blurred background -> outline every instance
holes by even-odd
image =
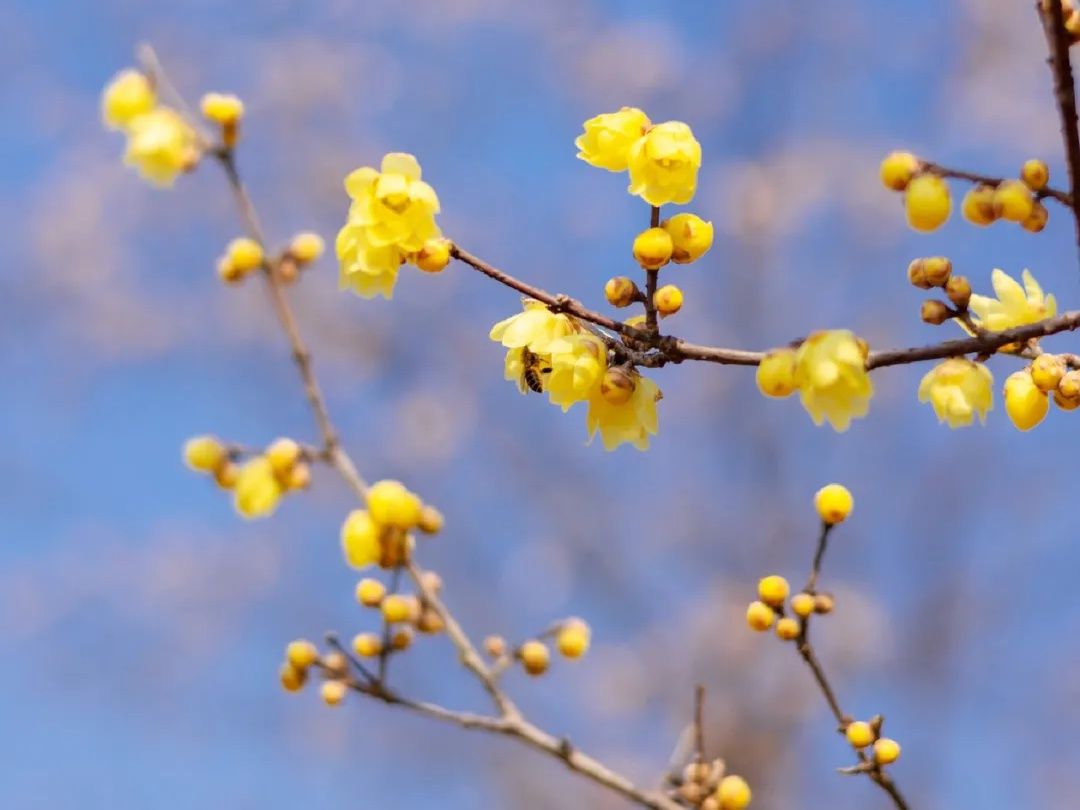
[[[573,141],[586,117],[627,105],[692,123],[705,155],[694,211],[717,223],[717,245],[699,264],[671,269],[688,301],[669,329],[696,342],[765,349],[818,327],[851,327],[877,347],[924,344],[953,333],[922,324],[904,269],[914,256],[944,254],[985,293],[993,266],[1016,275],[1028,266],[1067,309],[1079,300],[1073,225],[1057,206],[1041,236],[1004,223],[982,231],[958,219],[930,236],[905,229],[900,199],[877,183],[879,158],[899,146],[953,166],[1014,175],[1026,157],[1047,158],[1058,186],[1064,173],[1041,31],[1029,3],[983,0],[785,4],[473,0],[369,0],[149,3],[15,0],[1,5],[0,99],[10,114],[1,132],[0,205],[6,228],[0,366],[5,381],[0,529],[0,776],[7,808],[268,807],[620,808],[626,805],[530,750],[358,700],[331,712],[311,692],[281,693],[275,671],[288,639],[367,628],[338,548],[338,528],[353,500],[333,474],[318,470],[311,494],[287,499],[273,520],[240,522],[225,495],[180,465],[181,442],[202,431],[258,446],[281,434],[314,441],[315,431],[261,285],[223,288],[213,262],[240,227],[220,174],[210,163],[166,193],[150,188],[121,164],[122,139],[99,126],[99,89],[149,40],[184,93],[237,92],[249,106],[239,162],[274,239],[315,228],[331,243],[347,208],[342,176],[392,150],[415,152],[443,202],[443,230],[471,251],[542,286],[599,303],[607,277],[633,271],[629,245],[648,213],[618,177],[575,160]],[[987,427],[949,432],[915,396],[925,366],[880,370],[870,416],[842,435],[814,427],[796,401],[763,401],[748,369],[688,365],[661,370],[660,432],[648,454],[585,445],[584,411],[566,414],[502,381],[502,350],[486,338],[490,325],[518,309],[518,297],[460,265],[434,277],[405,268],[393,303],[340,294],[331,254],[292,293],[344,441],[368,477],[400,477],[447,513],[447,532],[422,546],[422,562],[444,573],[447,601],[471,632],[521,638],[573,613],[594,623],[594,652],[535,681],[511,672],[507,686],[536,721],[648,784],[656,784],[690,712],[693,683],[708,685],[708,749],[753,783],[756,808],[886,808],[887,800],[869,781],[835,775],[852,757],[793,650],[747,631],[741,616],[759,575],[805,576],[816,534],[812,492],[835,479],[855,491],[856,512],[836,534],[823,578],[839,605],[816,635],[844,707],[860,718],[882,711],[905,753],[893,772],[915,808],[1075,808],[1079,802],[1080,603],[1072,595],[1080,562],[1070,470],[1080,418],[1056,411],[1029,436],[1012,429],[998,403]],[[425,641],[394,667],[401,691],[461,708],[484,704],[441,637]],[[1015,362],[993,360],[997,388]]]

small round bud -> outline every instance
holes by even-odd
[[[536,676],[543,674],[548,669],[550,656],[547,646],[538,640],[531,640],[524,643],[519,650],[519,657],[526,672],[531,675]]]
[[[444,517],[442,513],[434,507],[426,505],[422,507],[417,525],[417,527],[423,534],[436,534],[441,531],[444,525]]]
[[[628,306],[638,299],[640,292],[633,280],[625,276],[617,276],[608,280],[604,287],[605,297],[609,304],[617,308],[623,308]]]
[[[115,129],[125,128],[134,118],[153,110],[157,102],[155,87],[147,75],[135,69],[126,69],[117,74],[106,87],[102,97],[101,111],[104,122],[108,127]]]
[[[226,460],[213,472],[215,481],[219,487],[226,490],[230,490],[235,487],[239,477],[239,467],[231,461]]]
[[[897,191],[902,191],[906,188],[919,168],[919,160],[914,154],[904,151],[894,151],[885,157],[880,166],[880,177],[886,188]]]
[[[714,229],[712,224],[691,213],[680,213],[661,223],[661,227],[671,236],[673,244],[672,261],[681,264],[690,263],[698,259],[711,248],[714,238]]]
[[[381,602],[382,615],[387,623],[401,623],[414,621],[419,616],[419,604],[415,597],[398,594],[389,594]]]
[[[653,303],[660,317],[666,317],[674,314],[681,309],[683,302],[683,292],[675,285],[669,284],[661,287],[655,292],[653,299]]]
[[[285,480],[286,488],[291,491],[304,490],[310,486],[311,480],[311,466],[301,461],[297,463],[289,470]]]
[[[657,270],[670,261],[674,248],[672,238],[663,228],[657,227],[647,229],[638,234],[633,243],[633,253],[634,257],[642,267],[648,270]]]
[[[781,640],[790,641],[798,638],[800,631],[800,625],[798,621],[790,617],[783,617],[778,620],[776,624],[776,634]]]
[[[933,299],[927,299],[921,304],[920,315],[921,319],[926,323],[933,325],[939,325],[950,319],[954,314],[948,305],[939,300]]]
[[[244,104],[236,95],[217,93],[207,93],[202,97],[200,105],[202,113],[208,120],[223,126],[236,124],[244,114]]]
[[[1062,396],[1072,399],[1075,398],[1080,398],[1080,370],[1070,370],[1063,375],[1058,385],[1058,390]]]
[[[191,469],[199,472],[212,473],[228,461],[228,454],[225,447],[216,437],[205,435],[189,439],[184,445],[183,454],[185,464]]]
[[[331,678],[335,677],[342,678],[348,674],[349,662],[345,655],[341,651],[334,650],[323,656],[322,662],[326,677]]]
[[[451,243],[448,239],[438,237],[426,241],[413,259],[414,264],[422,271],[430,273],[438,273],[446,268],[451,258]]]
[[[980,226],[987,226],[995,222],[998,218],[994,202],[995,187],[987,184],[980,184],[969,190],[964,196],[962,204],[962,214],[968,221]]]
[[[796,361],[796,350],[788,348],[774,350],[765,355],[757,367],[755,378],[758,389],[763,395],[774,398],[784,398],[790,396],[797,388],[795,379]]]
[[[856,749],[862,749],[870,745],[874,742],[876,735],[873,729],[869,723],[862,721],[856,721],[848,724],[845,733],[848,742]]]
[[[338,680],[330,680],[323,683],[321,687],[321,696],[323,701],[329,706],[338,706],[343,700],[347,691],[347,686],[344,681]]]
[[[297,692],[303,687],[307,679],[307,671],[299,669],[288,662],[284,662],[279,669],[279,678],[282,688],[289,692]]]
[[[1044,230],[1048,222],[1049,213],[1045,205],[1039,201],[1034,201],[1030,215],[1020,225],[1027,231],[1033,233],[1038,233]]]
[[[633,395],[636,385],[631,374],[620,367],[612,367],[607,370],[601,380],[600,387],[600,392],[606,401],[613,405],[621,405],[627,403]]]
[[[591,637],[591,632],[588,624],[581,619],[571,619],[564,623],[556,635],[556,647],[563,656],[570,659],[577,659],[583,656],[589,648]]]
[[[893,763],[899,758],[901,751],[900,745],[894,740],[887,738],[881,738],[876,741],[873,746],[874,760],[880,765],[887,765]]]
[[[294,464],[299,460],[302,451],[297,442],[288,438],[278,438],[266,450],[264,454],[275,473],[282,476],[288,473]]]
[[[321,256],[325,248],[324,241],[318,234],[310,231],[305,231],[297,234],[290,241],[287,252],[298,265],[305,265],[315,261]]]
[[[490,657],[495,659],[500,658],[506,653],[506,643],[504,638],[497,635],[489,635],[484,640],[483,644],[485,651]]]
[[[1023,164],[1020,175],[1022,181],[1033,191],[1039,191],[1045,188],[1049,181],[1049,169],[1047,165],[1044,161],[1037,159],[1029,159]]]
[[[912,229],[923,232],[933,231],[945,223],[949,217],[952,205],[948,184],[941,178],[932,174],[923,174],[915,177],[908,183],[905,193],[905,206],[908,224]]]
[[[379,635],[371,632],[364,632],[356,635],[352,641],[352,648],[356,655],[362,658],[370,658],[378,656],[382,653],[382,641]]]
[[[749,627],[756,632],[763,632],[767,630],[772,626],[776,619],[776,614],[773,608],[760,601],[753,601],[748,607],[746,613],[746,620]]]
[[[947,257],[941,256],[927,257],[921,260],[923,264],[923,276],[930,287],[943,287],[951,275],[952,267],[952,263]]]
[[[440,614],[432,608],[425,608],[421,613],[416,623],[417,629],[422,633],[432,635],[441,632],[445,629],[445,622]]]
[[[289,643],[286,649],[286,659],[287,663],[297,669],[302,671],[308,668],[318,660],[318,652],[316,647],[311,641],[300,639]]]
[[[720,804],[721,810],[743,810],[750,804],[752,796],[750,787],[742,777],[730,774],[722,779],[715,794]]]
[[[263,247],[256,240],[246,237],[241,237],[231,241],[226,248],[226,258],[238,271],[245,274],[253,271],[262,266],[264,259]]]
[[[420,577],[423,588],[425,592],[437,595],[441,592],[443,585],[442,577],[435,571],[429,570],[423,572]]]
[[[1065,396],[1060,389],[1054,391],[1052,396],[1055,404],[1060,409],[1064,411],[1070,411],[1080,407],[1080,396],[1072,397]]]
[[[223,256],[218,259],[216,267],[218,275],[221,281],[226,284],[236,284],[243,280],[247,272],[233,264],[228,256]]]
[[[1031,363],[1031,376],[1034,383],[1041,391],[1048,393],[1057,389],[1067,370],[1067,366],[1061,357],[1053,354],[1045,353],[1036,357]]]
[[[834,597],[830,594],[824,593],[819,593],[814,596],[814,612],[820,615],[825,615],[830,613],[834,610],[835,602]]]
[[[678,791],[679,797],[685,802],[692,806],[696,806],[702,801],[705,791],[703,786],[695,782],[686,782],[679,786]]]
[[[393,649],[400,652],[408,649],[412,644],[414,638],[414,634],[411,628],[407,627],[403,627],[396,630],[391,637],[390,642]]]
[[[373,578],[364,578],[358,582],[355,591],[356,598],[359,603],[365,607],[374,608],[380,605],[386,593],[386,589],[383,583]]]
[[[826,524],[833,525],[844,521],[849,515],[853,508],[853,496],[847,488],[840,484],[833,483],[822,488],[815,494],[814,501],[815,507],[820,517]]]
[[[1033,208],[1034,200],[1030,191],[1026,185],[1018,180],[1006,180],[997,186],[994,195],[995,212],[999,217],[1012,222],[1021,223],[1030,216]]]
[[[758,596],[762,602],[775,608],[783,605],[789,594],[790,588],[788,581],[784,577],[777,575],[770,575],[761,579],[758,584]]]
[[[422,504],[418,496],[411,492],[400,482],[392,480],[382,480],[372,485],[368,491],[367,499],[368,509],[373,520],[382,525],[394,526],[406,530],[413,528],[419,521],[422,510]]]
[[[972,289],[970,283],[966,277],[957,275],[950,277],[945,286],[945,291],[949,299],[955,307],[961,310],[966,310],[969,304],[972,293]]]
[[[720,810],[721,805],[719,800],[714,793],[704,799],[700,806],[700,810]]]
[[[795,595],[791,599],[791,607],[793,612],[798,616],[805,619],[814,612],[814,596],[808,593],[800,593]]]
[[[908,279],[911,284],[921,289],[929,289],[935,286],[926,279],[924,260],[922,258],[913,260],[909,265],[908,270]]]
[[[1038,425],[1045,417],[1049,408],[1048,396],[1034,384],[1030,369],[1024,369],[1010,374],[1004,385],[1004,401],[1006,413],[1017,429],[1027,431]]]

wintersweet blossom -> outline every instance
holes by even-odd
[[[873,392],[873,385],[866,368],[867,347],[848,330],[817,331],[808,336],[796,352],[795,380],[803,405],[817,426],[826,421],[838,432],[846,431],[852,420],[866,415]]]
[[[965,358],[956,357],[947,359],[933,368],[922,378],[918,392],[918,401],[931,404],[940,422],[947,422],[951,429],[971,425],[976,414],[981,423],[985,423],[986,415],[993,407],[992,374],[984,364],[974,362]]]
[[[550,343],[554,340],[570,334],[579,329],[570,317],[564,314],[551,312],[543,303],[532,299],[524,299],[522,303],[523,311],[495,324],[490,331],[489,337],[509,349],[527,348],[534,352],[548,353]]]
[[[126,69],[115,76],[113,80],[107,85],[102,95],[101,108],[103,122],[111,129],[123,129],[135,118],[153,110],[156,104],[156,95],[153,85],[148,77],[140,71],[132,69]]]
[[[161,187],[170,187],[179,174],[190,169],[198,160],[197,134],[178,112],[168,107],[159,107],[151,111],[137,116],[128,121],[126,125],[128,140],[124,161],[135,167],[146,180]]]
[[[244,517],[248,519],[267,516],[274,512],[283,494],[282,486],[269,459],[264,456],[256,456],[241,467],[234,489],[236,510]]]
[[[590,441],[598,431],[605,449],[610,452],[624,443],[629,443],[639,450],[648,449],[650,435],[655,435],[658,430],[657,403],[663,396],[655,382],[635,372],[630,375],[633,383],[633,391],[625,401],[617,404],[599,388],[595,389],[588,401],[587,428]]]
[[[607,350],[602,340],[592,333],[581,332],[554,339],[548,346],[550,356],[547,362],[552,372],[546,377],[545,388],[552,403],[561,407],[565,413],[576,402],[585,401],[596,390],[607,369]]]
[[[584,122],[584,132],[575,141],[575,145],[579,150],[577,157],[593,166],[611,171],[625,171],[628,167],[630,149],[651,124],[647,115],[639,108],[623,107],[618,112],[601,114]]]
[[[991,279],[996,298],[972,294],[968,305],[976,325],[990,331],[1000,331],[1032,323],[1054,316],[1057,311],[1056,298],[1051,294],[1047,296],[1028,269],[1022,272],[1023,286],[1013,278],[999,269],[993,269]]]
[[[675,120],[656,125],[634,143],[629,154],[630,193],[641,197],[651,205],[658,206],[668,203],[686,204],[692,199],[696,190],[698,172],[702,158],[701,147],[687,124]]]

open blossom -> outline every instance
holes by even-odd
[[[605,450],[612,451],[624,443],[629,443],[639,450],[647,450],[650,437],[658,432],[657,402],[662,398],[662,393],[655,382],[634,372],[630,375],[634,390],[626,400],[616,404],[599,386],[594,390],[588,401],[587,428],[590,440],[599,432]]]
[[[627,169],[631,147],[644,133],[650,122],[645,113],[638,108],[624,107],[617,112],[600,114],[584,123],[584,132],[575,141],[575,145],[579,150],[577,157],[593,166],[611,171],[623,171]]]
[[[336,239],[336,251],[340,262],[339,285],[340,289],[351,289],[366,300],[380,295],[388,300],[392,298],[400,267],[404,260],[404,254],[394,246],[374,247],[368,243],[365,231],[359,228],[351,228],[347,225],[340,230]]]
[[[137,168],[143,177],[152,183],[169,188],[180,173],[189,170],[197,161],[199,156],[196,133],[177,111],[167,107],[159,107],[151,111],[132,118],[126,125],[128,138],[124,162]]]
[[[852,419],[866,416],[873,391],[873,386],[866,368],[866,346],[847,330],[817,331],[808,336],[796,352],[795,380],[804,407],[818,426],[827,420],[838,433],[847,430]]]
[[[697,176],[701,163],[701,146],[686,123],[675,121],[657,124],[632,145],[629,157],[630,193],[641,197],[651,205],[657,206],[669,203],[685,204],[691,200],[696,190]]]
[[[923,377],[918,390],[918,401],[931,404],[940,422],[947,422],[951,429],[971,425],[976,413],[981,423],[985,423],[986,414],[993,406],[992,374],[983,363],[976,363],[964,358],[949,358],[933,368]]]
[[[527,348],[536,353],[547,353],[549,344],[554,340],[577,331],[578,327],[569,316],[552,312],[541,302],[526,298],[523,302],[523,311],[501,321],[493,326],[489,334],[491,339],[510,349]]]
[[[245,463],[240,469],[234,489],[236,510],[245,518],[254,518],[268,516],[275,510],[283,494],[283,489],[270,460],[264,456],[258,456]]]
[[[1023,286],[1000,269],[994,269],[991,278],[996,298],[974,294],[970,297],[969,308],[977,325],[990,331],[999,331],[1036,322],[1055,315],[1058,309],[1054,295],[1044,295],[1042,288],[1026,268],[1022,274]]]
[[[551,371],[545,380],[545,389],[552,403],[561,407],[565,413],[574,403],[587,400],[597,388],[607,368],[607,350],[602,340],[592,333],[581,332],[555,339],[548,344],[549,357],[547,361]]]
[[[101,105],[103,122],[111,129],[123,129],[135,118],[153,110],[156,104],[156,94],[152,83],[144,73],[133,69],[127,69],[117,74],[104,90]]]

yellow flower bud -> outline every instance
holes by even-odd
[[[796,369],[796,350],[789,348],[784,348],[771,351],[762,359],[757,368],[755,377],[758,389],[763,395],[774,398],[784,398],[790,396],[797,388],[795,373]]]
[[[337,650],[333,650],[325,655],[322,660],[322,667],[325,676],[329,678],[343,678],[347,676],[349,672],[349,661],[343,652]]]
[[[753,630],[759,632],[763,632],[769,629],[773,624],[776,618],[776,614],[773,608],[760,601],[753,601],[748,607],[746,613],[746,620],[749,627]]]
[[[636,108],[624,107],[617,112],[601,114],[584,123],[584,132],[575,141],[575,145],[579,150],[577,157],[594,166],[612,171],[623,171],[627,169],[631,147],[644,133],[651,123],[644,112]]]
[[[309,231],[304,231],[295,235],[289,244],[287,252],[297,264],[304,265],[314,262],[321,256],[324,250],[324,240],[316,233]]]
[[[416,526],[420,519],[422,510],[422,503],[419,497],[410,491],[400,482],[393,480],[382,480],[372,485],[368,491],[367,500],[368,508],[372,517],[377,523],[407,530]]]
[[[278,438],[266,449],[264,454],[276,474],[280,476],[286,475],[300,458],[302,452],[298,443],[289,438]]]
[[[422,507],[417,525],[418,530],[426,534],[436,534],[442,530],[445,520],[443,515],[439,510],[434,507],[426,505]]]
[[[416,625],[419,631],[426,634],[435,634],[441,632],[445,627],[445,622],[441,615],[434,609],[428,608],[422,611]]]
[[[944,302],[934,299],[928,299],[921,304],[920,315],[921,319],[926,323],[934,325],[939,325],[950,319],[954,314],[948,306]]]
[[[435,571],[428,570],[423,572],[420,577],[423,592],[437,595],[442,591],[443,583],[441,576]]]
[[[308,668],[318,660],[318,650],[312,642],[304,639],[300,639],[289,643],[286,649],[286,659],[289,664],[298,670],[303,671]]]
[[[961,310],[967,309],[972,295],[972,289],[969,280],[963,276],[951,276],[945,286],[945,291],[949,299],[955,307]]]
[[[226,248],[226,258],[237,271],[245,274],[253,271],[262,266],[264,259],[263,247],[256,240],[246,237],[240,237],[231,241]]]
[[[835,604],[833,596],[826,593],[819,593],[814,596],[814,612],[821,615],[829,614],[833,611]]]
[[[243,280],[246,276],[246,272],[234,265],[228,256],[223,256],[218,259],[216,267],[220,280],[226,284],[236,284]]]
[[[353,650],[358,657],[365,658],[372,658],[380,655],[382,651],[382,642],[380,636],[371,632],[364,632],[356,635],[352,641],[352,646]]]
[[[623,308],[638,300],[640,293],[635,283],[629,277],[621,276],[609,279],[606,283],[604,289],[605,298],[613,307]]]
[[[909,265],[908,270],[908,280],[912,285],[921,289],[929,289],[935,286],[927,280],[926,276],[924,260],[922,258],[913,260]]]
[[[633,253],[634,257],[642,267],[648,270],[656,270],[669,262],[673,252],[673,242],[669,233],[662,228],[654,227],[645,230],[638,234],[633,243]]]
[[[378,607],[381,603],[386,593],[386,589],[383,583],[373,578],[365,578],[358,581],[355,591],[356,599],[361,605],[371,608]]]
[[[1048,222],[1049,213],[1045,205],[1038,201],[1034,201],[1029,216],[1021,222],[1021,226],[1027,231],[1033,233],[1038,233],[1045,229]]]
[[[1030,190],[1020,180],[1004,180],[996,189],[994,195],[995,212],[1002,218],[1012,222],[1021,223],[1031,215],[1034,203]]]
[[[613,405],[621,405],[629,402],[636,388],[633,376],[621,368],[616,367],[607,369],[600,383],[600,394],[609,403]]]
[[[905,194],[905,207],[909,226],[915,230],[926,232],[935,230],[946,222],[951,212],[951,199],[948,184],[941,178],[932,174],[923,174],[915,177],[908,183]]]
[[[870,745],[874,742],[876,734],[870,724],[864,721],[856,721],[848,724],[845,733],[848,742],[856,749],[862,749]]]
[[[235,125],[244,114],[244,104],[236,95],[217,93],[212,92],[204,95],[201,100],[200,107],[205,118],[222,126]]]
[[[285,484],[287,489],[293,491],[306,489],[310,486],[311,480],[311,469],[310,465],[301,461],[293,465],[285,477]]]
[[[279,678],[282,688],[289,692],[297,692],[303,687],[307,679],[307,671],[297,668],[288,662],[284,662],[279,669]]]
[[[388,623],[402,623],[415,621],[419,614],[419,602],[415,597],[398,594],[389,594],[382,600],[381,608],[384,619]]]
[[[1030,368],[1012,373],[1007,379],[1004,386],[1005,409],[1011,421],[1020,431],[1027,431],[1038,425],[1045,417],[1049,408],[1048,396],[1034,384]]]
[[[447,239],[439,237],[427,240],[413,258],[413,262],[420,270],[430,273],[438,273],[446,268],[451,258],[451,242]]]
[[[1080,370],[1070,370],[1064,374],[1058,385],[1058,390],[1064,397],[1072,399],[1080,398]]]
[[[719,801],[721,810],[743,810],[750,804],[752,796],[751,790],[747,782],[742,777],[735,775],[729,775],[722,779],[716,791],[716,797]]]
[[[964,217],[974,224],[981,226],[987,226],[999,219],[994,204],[995,187],[987,184],[980,184],[969,190],[964,196],[962,204],[962,213]]]
[[[106,87],[103,93],[101,106],[103,123],[108,127],[114,129],[123,128],[137,116],[150,112],[156,106],[156,95],[155,90],[149,78],[141,72],[133,69],[129,69],[119,72]]]
[[[234,504],[237,511],[244,517],[249,519],[267,516],[275,510],[283,493],[281,485],[274,473],[269,461],[262,455],[250,460],[241,467],[238,473],[234,490]]]
[[[1034,383],[1042,392],[1049,393],[1057,389],[1067,370],[1065,362],[1060,356],[1046,353],[1036,356],[1031,365],[1031,376]]]
[[[324,702],[329,706],[338,706],[343,700],[347,691],[347,686],[343,681],[337,680],[328,680],[323,683],[321,687],[321,696]]]
[[[689,263],[697,260],[711,248],[714,238],[714,229],[713,224],[692,213],[680,213],[661,223],[661,227],[670,234],[673,244],[672,261],[681,264]]]
[[[524,669],[529,674],[535,676],[543,674],[548,669],[550,657],[549,650],[545,644],[537,640],[530,640],[523,644],[518,653]]]
[[[918,259],[915,261],[921,263],[921,278],[928,287],[943,287],[951,276],[952,264],[948,258],[941,256]],[[912,271],[909,266],[909,280]]]
[[[1064,411],[1070,411],[1080,407],[1080,395],[1071,397],[1064,395],[1060,389],[1053,392],[1053,399],[1058,408]]]
[[[758,584],[758,596],[762,602],[775,608],[782,606],[789,594],[790,588],[788,581],[784,577],[777,575],[770,575],[761,579]]]
[[[894,151],[885,157],[880,166],[880,177],[886,188],[897,191],[904,191],[919,168],[919,160],[914,154],[904,151]]]
[[[227,460],[214,470],[215,483],[222,489],[230,490],[235,487],[239,478],[239,466],[232,462]]]
[[[379,562],[382,556],[381,529],[366,510],[353,510],[346,519],[341,529],[341,542],[347,564],[356,569],[361,569]]]
[[[489,635],[484,640],[483,645],[486,652],[491,658],[496,659],[502,657],[506,651],[506,643],[503,637],[496,635]]]
[[[571,659],[577,659],[584,655],[589,648],[591,637],[591,632],[588,624],[578,618],[566,621],[556,634],[556,647],[564,657]]]
[[[1039,191],[1045,188],[1048,184],[1050,175],[1048,166],[1044,161],[1037,159],[1029,159],[1023,164],[1020,175],[1023,182],[1033,191]]]
[[[392,649],[399,651],[403,651],[409,648],[412,644],[414,638],[414,634],[411,628],[407,627],[403,627],[396,630],[392,635],[390,641]]]
[[[683,292],[675,285],[669,284],[661,287],[655,292],[653,299],[654,306],[661,317],[666,317],[676,313],[681,309],[683,302]]]
[[[206,473],[211,473],[220,468],[229,459],[226,449],[216,437],[205,435],[191,438],[184,444],[183,455],[186,465],[193,470]]]
[[[814,502],[816,510],[825,524],[833,525],[842,522],[848,517],[853,508],[853,496],[847,488],[840,484],[833,483],[821,488],[815,495]]]
[[[776,634],[781,640],[790,641],[796,639],[800,633],[800,626],[798,620],[788,617],[783,617],[778,620],[776,626]]]
[[[814,596],[808,593],[800,593],[795,595],[791,599],[791,607],[793,612],[798,616],[805,619],[814,612]]]
[[[893,763],[899,758],[901,751],[900,745],[894,740],[887,738],[880,738],[873,744],[874,761],[881,765],[887,765]]]

